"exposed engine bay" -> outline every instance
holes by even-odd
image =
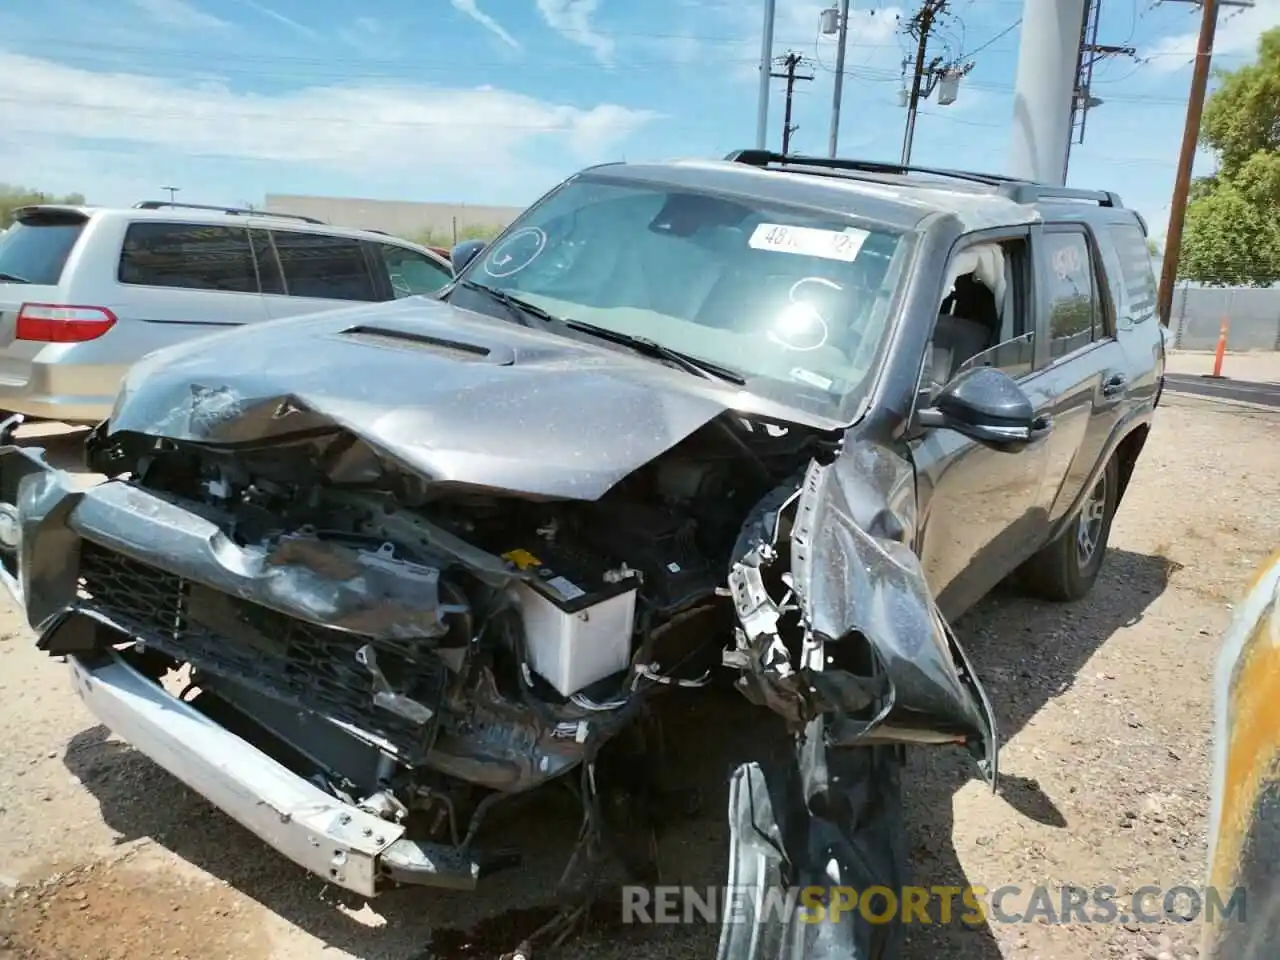
[[[202,516],[252,558],[279,602],[310,615],[297,618],[86,540],[81,547],[81,605],[136,640],[130,655],[155,678],[188,664],[191,676],[183,698],[341,800],[400,824],[422,823],[427,839],[467,846],[487,808],[500,796],[521,793],[592,761],[598,748],[631,723],[654,691],[710,683],[734,637],[734,611],[725,583],[745,522],[762,501],[796,491],[805,467],[831,439],[816,431],[721,415],[593,501],[520,497],[460,484],[431,484],[388,463],[363,442],[340,430],[230,449],[123,432],[90,440],[90,465]]]

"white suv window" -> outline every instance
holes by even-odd
[[[83,216],[66,217],[55,215],[33,217],[26,221],[16,223],[0,234],[0,282],[10,282],[49,285],[58,285],[65,264],[82,231],[85,221]]]
[[[259,293],[259,286],[248,231],[241,227],[189,223],[145,221],[130,224],[125,235],[118,270],[118,281],[124,284],[235,292]]]
[[[408,296],[434,293],[452,280],[452,275],[446,268],[418,252],[392,244],[378,244],[379,253],[386,268],[392,294],[397,299]]]
[[[286,293],[292,297],[363,301],[377,300],[374,279],[360,241],[353,238],[288,230],[272,229],[272,236],[284,277]]]

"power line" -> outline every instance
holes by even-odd
[[[910,160],[919,105],[922,98],[927,99],[941,80],[966,75],[972,68],[972,62],[960,68],[956,60],[947,61],[940,55],[925,63],[930,35],[939,19],[946,11],[948,0],[922,0],[922,5],[906,24],[906,32],[917,40],[913,73],[907,104],[907,115],[900,163],[908,165]]]
[[[1022,21],[1021,16],[1012,23],[997,33],[985,42],[967,53],[961,55],[971,57],[986,49],[1021,25]]]
[[[797,81],[812,81],[815,76],[811,73],[806,75],[798,74],[797,69],[808,62],[806,58],[792,50],[785,55],[775,59],[774,63],[785,67],[783,72],[771,72],[770,77],[786,80],[786,87],[783,130],[782,137],[782,155],[789,155],[791,135],[799,128],[791,123],[794,86]]]
[[[317,84],[359,80],[406,82],[406,76],[400,73],[320,70],[314,74],[255,68],[248,65],[259,60],[239,56],[229,57],[215,55],[202,57],[199,66],[186,66],[179,70],[162,74],[134,74],[148,79],[163,80],[189,78],[206,80],[212,75],[226,74],[266,79],[313,81]],[[902,72],[873,67],[850,67],[843,75],[873,82],[901,82]],[[1186,104],[1182,97],[1114,94],[1108,98],[1118,102],[1140,102],[1144,104]],[[414,74],[421,76],[425,73],[456,74],[455,66],[463,65],[463,61],[435,61],[411,66]],[[598,65],[555,60],[538,61],[537,69],[599,69]],[[629,62],[626,68],[667,72],[671,70],[670,60],[663,60]],[[88,64],[80,69],[89,70],[100,61],[90,56],[60,53],[57,64],[64,67],[68,62]],[[1013,92],[1013,85],[970,80],[966,83],[973,88],[998,92]],[[1145,63],[1160,57],[1192,57],[1192,53],[1177,51],[1149,55],[1139,61]],[[759,57],[743,57],[717,61],[723,64],[757,64]],[[180,58],[184,64],[190,64],[190,54],[171,50],[161,54]],[[501,66],[469,59],[464,65],[471,67]],[[306,59],[318,68],[332,63],[323,59]],[[828,73],[834,72],[831,67],[818,61],[818,67]],[[1097,80],[1109,84],[1123,82],[1123,78]],[[1250,56],[1249,54],[1220,54],[1218,58]],[[104,64],[114,72],[118,70],[115,64]],[[398,61],[370,61],[390,65]]]

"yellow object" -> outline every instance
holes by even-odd
[[[502,554],[503,558],[513,563],[521,570],[527,570],[541,566],[541,561],[527,550],[520,548]]]
[[[1210,960],[1268,960],[1280,954],[1280,872],[1277,868],[1277,833],[1280,814],[1274,801],[1280,793],[1280,554],[1278,550],[1262,565],[1247,590],[1224,637],[1214,688],[1215,727],[1214,731],[1208,884],[1216,889],[1244,888],[1248,895],[1248,913],[1245,921],[1205,924],[1200,956]]]

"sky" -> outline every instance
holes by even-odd
[[[6,0],[0,12],[0,181],[52,192],[82,192],[93,203],[115,205],[167,196],[162,187],[175,186],[187,202],[259,206],[268,192],[524,206],[582,166],[601,161],[717,156],[754,144],[763,0],[366,0]],[[1136,56],[1106,58],[1094,68],[1093,94],[1104,102],[1089,112],[1084,142],[1071,148],[1070,184],[1114,190],[1148,219],[1153,236],[1164,234],[1196,43],[1198,6],[1173,0],[1101,0],[1099,43],[1135,46]],[[993,171],[1006,169],[1023,0],[951,0],[929,52],[973,64],[954,105],[924,104],[917,123],[912,162]],[[913,10],[884,0],[852,0],[839,145],[841,156],[897,160],[907,113],[899,103],[904,58],[914,42],[900,30]],[[834,39],[819,35],[822,0],[778,0],[774,53],[804,55],[814,79],[796,84],[794,152],[826,154],[836,53]],[[1214,65],[1229,68],[1251,60],[1259,33],[1280,23],[1280,0],[1257,0],[1252,8],[1228,7],[1220,15]],[[776,81],[771,98],[770,146],[780,146],[784,85]],[[1201,155],[1196,172],[1212,170],[1212,157]]]

